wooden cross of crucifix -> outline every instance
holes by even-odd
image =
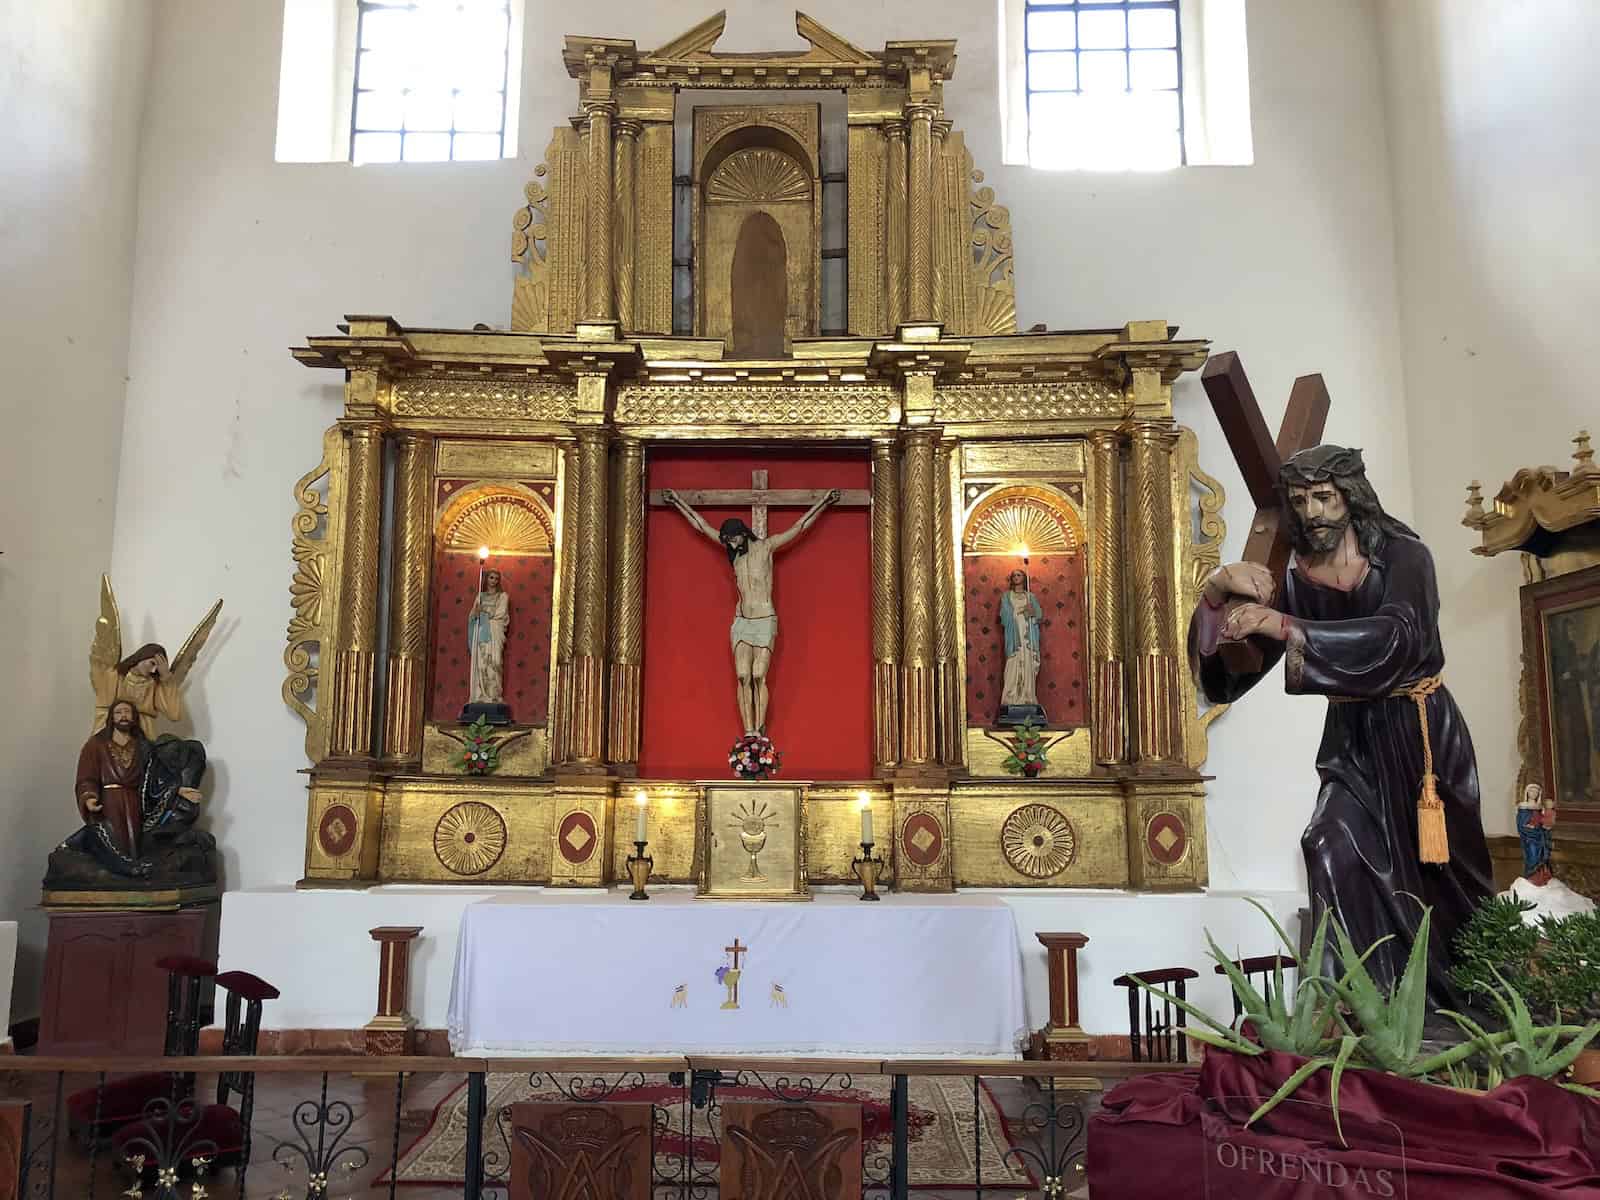
[[[1237,353],[1225,352],[1208,358],[1200,378],[1256,508],[1242,560],[1266,566],[1281,589],[1291,552],[1288,530],[1283,526],[1279,479],[1282,464],[1297,452],[1321,443],[1331,400],[1320,373],[1299,377],[1294,383],[1276,442],[1272,440]],[[1219,648],[1229,669],[1242,674],[1259,670],[1263,660],[1260,647],[1248,643],[1225,643]]]
[[[750,490],[727,489],[677,490],[676,496],[693,508],[721,508],[750,506],[751,514],[750,526],[757,537],[767,537],[768,509],[775,507],[791,507],[808,508],[826,496],[830,490],[769,489],[768,484],[769,474],[766,469],[752,471],[752,486]],[[849,507],[871,507],[871,490],[855,490],[841,490],[836,506]],[[651,490],[647,496],[652,506],[667,506],[664,490]]]
[[[724,948],[726,952],[732,956],[734,969],[740,969],[740,956],[748,952],[749,947],[742,945],[736,936],[732,945]]]

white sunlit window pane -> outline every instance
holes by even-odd
[[[1079,68],[1080,86],[1085,92],[1096,91],[1124,91],[1127,85],[1127,56],[1121,51],[1099,51],[1081,53]]]
[[[403,160],[409,162],[427,162],[448,161],[451,156],[451,135],[447,133],[408,133],[405,138]]]
[[[1143,11],[1130,11],[1128,15],[1128,30],[1129,44],[1136,48],[1176,47],[1177,43],[1177,13],[1171,9],[1156,9]]]
[[[1028,49],[1033,50],[1073,49],[1076,45],[1076,14],[1071,11],[1047,11],[1031,11],[1027,17],[1027,29]]]
[[[457,133],[454,138],[453,157],[457,161],[498,159],[502,152],[500,134],[466,133]]]
[[[406,96],[404,116],[406,130],[450,131],[454,104],[452,92],[441,89],[412,91]]]
[[[353,139],[352,161],[358,164],[380,162],[396,162],[400,159],[401,137],[400,133],[356,133]]]
[[[1044,91],[1074,90],[1077,86],[1077,56],[1070,52],[1048,52],[1029,54],[1029,85],[1034,89]]]
[[[455,158],[488,159],[504,154],[505,90],[507,82],[509,0],[413,0],[403,3],[357,0],[360,23],[360,47],[356,60],[354,137],[351,146],[351,161],[443,161]]]
[[[1178,85],[1178,54],[1176,50],[1153,50],[1149,51],[1135,51],[1130,54],[1130,86],[1135,90],[1177,89]]]
[[[1126,15],[1121,9],[1109,10],[1091,10],[1080,13],[1078,19],[1078,44],[1081,49],[1122,49],[1126,44]]]

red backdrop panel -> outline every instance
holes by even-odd
[[[503,670],[507,703],[516,724],[544,725],[548,720],[554,559],[549,556],[505,556],[491,560],[491,565],[502,572],[502,585],[508,594],[508,622]],[[475,554],[439,553],[435,558],[432,630],[432,661],[429,718],[438,721],[456,721],[469,696],[470,664],[467,649],[467,620],[478,591],[479,562]]]
[[[1025,569],[1042,611],[1040,659],[1037,692],[1051,728],[1081,727],[1087,723],[1083,610],[1084,572],[1082,555],[1033,555]],[[999,619],[999,605],[1011,572],[1022,564],[1012,556],[984,555],[964,558],[967,659],[966,697],[969,725],[989,726],[998,712],[1004,672],[1004,632]]]
[[[776,557],[774,591],[779,630],[768,680],[772,697],[767,719],[768,732],[783,755],[782,778],[849,779],[872,775],[870,510],[838,508],[826,511],[808,533]],[[738,599],[724,550],[692,529],[678,512],[653,506],[648,510],[641,774],[647,778],[731,778],[726,752],[741,732],[729,632]],[[868,489],[871,469],[865,451],[767,453],[698,448],[651,450],[647,474],[649,489],[749,489],[753,470],[766,469],[772,489]],[[799,519],[803,509],[770,509],[769,533],[781,532]],[[749,509],[705,509],[701,513],[714,528],[731,515],[750,519]]]

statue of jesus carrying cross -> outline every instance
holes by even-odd
[[[870,492],[834,489],[818,492],[767,490],[767,471],[755,471],[752,491],[700,491],[681,493],[667,488],[650,494],[650,503],[675,507],[696,530],[725,549],[732,569],[739,599],[730,633],[734,661],[739,711],[746,735],[764,732],[769,698],[767,676],[776,640],[778,621],[773,601],[773,555],[807,533],[825,508],[834,505],[869,506]],[[739,517],[729,518],[716,530],[692,507],[692,500],[711,507],[751,504],[753,528]],[[808,503],[807,511],[793,526],[769,537],[765,531],[768,506],[796,506]]]

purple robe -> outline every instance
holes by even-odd
[[[1275,606],[1293,618],[1301,634],[1287,647],[1286,692],[1362,699],[1363,703],[1329,704],[1316,762],[1321,784],[1312,819],[1301,837],[1314,922],[1329,909],[1361,950],[1393,934],[1366,962],[1380,987],[1396,982],[1409,955],[1424,904],[1433,908],[1429,954],[1429,996],[1432,1007],[1458,1007],[1463,1001],[1448,980],[1451,941],[1476,908],[1493,893],[1491,863],[1480,820],[1479,782],[1473,746],[1463,715],[1443,686],[1426,700],[1438,793],[1444,805],[1451,861],[1436,866],[1419,862],[1416,807],[1423,775],[1423,745],[1415,700],[1390,693],[1443,672],[1444,656],[1439,634],[1437,581],[1431,554],[1418,539],[1391,535],[1360,584],[1348,593],[1318,584],[1291,569]],[[1190,652],[1202,689],[1213,703],[1232,701],[1247,692],[1285,653],[1285,643],[1256,637],[1265,654],[1261,673],[1230,673],[1219,655],[1197,654],[1206,625],[1222,615],[1203,603],[1190,624]],[[1330,937],[1329,974],[1339,975]]]

